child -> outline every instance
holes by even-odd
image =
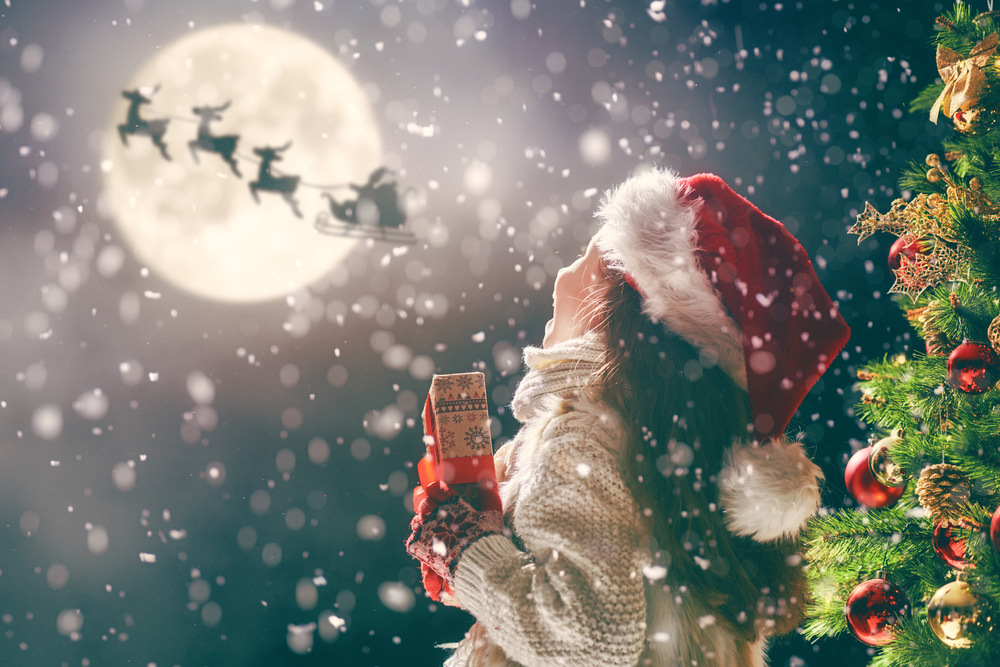
[[[632,177],[606,198],[598,212],[602,225],[583,256],[557,276],[553,312],[541,349],[525,349],[526,373],[511,406],[523,429],[495,455],[503,512],[491,501],[479,512],[440,483],[430,485],[411,525],[407,550],[422,562],[430,591],[437,577],[478,621],[446,664],[456,667],[593,667],[600,665],[763,667],[767,637],[791,632],[802,617],[805,587],[794,542],[800,527],[819,505],[821,472],[798,444],[783,439],[784,430],[803,398],[846,342],[850,332],[811,268],[806,252],[785,229],[710,174],[681,179],[669,171],[652,170]]]

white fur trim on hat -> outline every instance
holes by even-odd
[[[738,535],[750,536],[761,542],[796,536],[805,522],[820,505],[819,483],[825,478],[822,471],[807,455],[801,443],[790,443],[784,440],[774,439],[763,445],[755,446],[751,443],[737,442],[726,453],[725,465],[719,475],[720,500],[726,515],[726,524],[730,531]]]
[[[633,175],[616,189],[607,193],[597,213],[602,222],[595,241],[609,267],[620,269],[631,276],[645,297],[643,309],[646,314],[663,322],[665,326],[701,350],[713,350],[718,356],[718,365],[743,389],[747,388],[743,346],[739,327],[726,310],[718,294],[697,261],[698,239],[695,225],[700,201],[683,200],[685,185],[672,172],[655,169]]]

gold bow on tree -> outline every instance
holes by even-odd
[[[936,56],[939,75],[946,85],[930,111],[930,121],[937,123],[939,112],[943,112],[946,117],[952,117],[956,111],[966,108],[976,103],[982,95],[987,84],[985,75],[981,70],[998,49],[998,33],[992,33],[984,39],[973,49],[968,58],[963,59],[959,53],[947,47],[938,46]]]

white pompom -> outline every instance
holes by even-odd
[[[755,446],[751,443],[737,443],[727,453],[726,464],[719,475],[720,497],[726,516],[726,525],[734,534],[752,537],[761,542],[796,536],[805,522],[820,505],[819,483],[824,479],[823,473],[804,451],[802,444],[775,439],[763,445]]]

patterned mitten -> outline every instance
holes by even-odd
[[[416,509],[417,513],[410,525],[412,533],[406,542],[406,551],[419,560],[429,570],[440,577],[447,587],[454,589],[454,574],[459,557],[470,544],[482,537],[503,532],[503,518],[497,502],[484,498],[487,509],[479,511],[441,482],[432,482],[425,490],[426,495]],[[496,493],[494,486],[491,493]]]

